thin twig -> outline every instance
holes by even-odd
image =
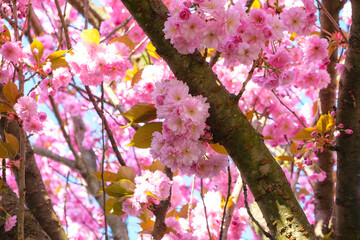
[[[60,19],[64,33],[67,45],[67,48],[70,49],[71,49],[71,43],[69,35],[67,26],[65,22],[64,17],[62,13],[60,5],[58,0],[55,0],[56,7],[58,12],[58,15]]]
[[[2,159],[2,177],[4,181],[5,183],[6,181],[6,160],[4,159]]]
[[[204,201],[203,190],[203,180],[201,177],[201,190],[200,194],[202,201],[203,204],[205,217],[207,229],[209,237],[209,239],[212,239],[209,227],[207,212],[206,206]]]
[[[103,113],[99,108],[96,102],[89,86],[85,86],[87,92],[89,96],[90,101],[92,102],[95,109],[97,113],[101,119],[104,124],[104,126],[110,141],[115,154],[119,162],[122,166],[126,166],[126,165],[117,147],[117,145],[114,137],[105,117]]]
[[[257,63],[254,59],[252,67],[249,72],[247,78],[243,84],[242,88],[239,93],[238,93],[236,97],[236,101],[239,101],[241,97],[245,91],[246,90],[246,86],[251,79],[253,75],[254,71],[257,66]]]
[[[345,42],[348,44],[348,40],[345,35],[344,33],[332,16],[324,6],[319,0],[316,0],[316,1],[320,6],[323,10],[325,14],[329,19],[337,30],[342,36]]]
[[[297,114],[288,107],[285,105],[285,104],[278,96],[275,92],[274,90],[271,90],[276,97],[284,107],[288,109],[298,120],[302,125],[305,129],[306,127],[306,126],[297,115]]]
[[[222,220],[220,229],[219,240],[222,240],[223,233],[224,227],[225,218],[227,209],[228,202],[230,197],[231,184],[232,180],[231,177],[230,166],[228,166],[228,188],[227,195],[224,207]]]
[[[104,126],[104,122],[102,122],[102,146],[103,152],[102,150],[101,169],[101,180],[103,195],[103,202],[104,200],[103,209],[104,215],[105,233],[105,239],[108,240],[107,224],[106,207],[106,194],[105,190],[104,173],[105,152],[105,143]],[[101,86],[101,99],[104,99],[104,89],[102,85]],[[103,113],[104,109],[104,103],[105,102],[101,101],[101,110]]]
[[[105,41],[118,31],[119,29],[127,25],[132,18],[132,16],[129,16],[126,20],[117,26],[110,32],[104,37],[100,40],[101,43]]]
[[[137,51],[144,42],[148,40],[148,37],[147,36],[143,38],[139,44],[137,44],[130,54],[129,56],[129,60],[133,54]]]
[[[31,6],[31,0],[28,0],[26,17],[24,24],[24,28],[21,32],[19,39],[23,39],[22,38],[25,33],[26,29],[26,27],[29,23],[30,10]]]
[[[193,197],[194,196],[193,192],[194,194],[195,184],[196,177],[195,174],[193,180],[191,190],[190,200],[188,204],[188,208],[187,217],[189,226],[189,230],[191,231],[191,227],[190,220],[192,207]]]
[[[84,29],[87,29],[88,28],[89,16],[89,4],[88,0],[84,0],[84,14],[85,22]]]
[[[221,53],[217,51],[215,53],[211,58],[209,64],[211,68],[213,67],[221,55]]]
[[[233,215],[238,203],[243,186],[242,184],[242,180],[240,174],[239,174],[231,195],[231,200],[230,198],[231,203],[227,210],[226,214],[225,219],[223,230],[223,239],[227,239],[228,230],[232,219]]]
[[[64,199],[64,215],[66,230],[66,234],[68,234],[68,229],[67,214],[66,208],[67,198],[67,190],[68,184],[70,173],[70,172],[69,170],[66,178],[65,192]]]
[[[263,234],[271,240],[273,240],[275,239],[271,234],[264,230],[257,220],[254,218],[250,210],[247,200],[247,189],[246,184],[242,178],[243,184],[244,196],[244,200],[245,206],[247,210],[247,212],[252,221],[254,222],[263,233]]]

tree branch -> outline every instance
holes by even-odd
[[[207,121],[213,132],[214,140],[223,145],[240,171],[242,176],[247,183],[262,211],[272,235],[280,239],[285,238],[286,232],[293,232],[293,236],[298,240],[314,239],[313,230],[293,193],[284,173],[265,145],[262,138],[251,125],[239,108],[235,101],[235,95],[229,93],[221,84],[219,80],[210,67],[204,60],[200,53],[182,55],[172,46],[169,40],[165,40],[163,30],[165,22],[168,16],[168,8],[160,1],[141,1],[121,0],[124,4],[154,45],[158,54],[166,61],[177,78],[187,83],[191,94],[207,96],[207,101],[210,105],[210,116]],[[290,219],[286,219],[287,215],[295,216]],[[276,224],[272,224],[275,220]],[[284,227],[285,231],[281,231]]]
[[[75,171],[79,171],[76,166],[76,162],[75,161],[61,156],[47,149],[46,149],[36,145],[32,146],[32,151],[33,149],[34,153],[48,158],[65,165],[69,167],[71,169]]]

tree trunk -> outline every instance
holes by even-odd
[[[360,0],[352,0],[352,25],[350,30],[349,45],[346,54],[345,65],[341,77],[339,89],[339,96],[337,114],[337,123],[343,123],[346,128],[354,130],[352,135],[341,133],[337,141],[338,149],[338,153],[336,197],[336,225],[335,229],[336,239],[343,240],[349,240],[360,239],[360,83]]]
[[[50,238],[44,230],[39,224],[38,222],[30,212],[27,208],[25,211],[24,228],[24,238],[26,239],[28,238],[40,240],[49,240]],[[17,196],[9,186],[4,182],[0,188],[0,195],[2,198],[1,202],[1,206],[9,215],[13,216],[17,214],[18,210],[18,204],[19,200]],[[0,239],[17,239],[17,229],[15,225],[10,231],[6,232],[3,226],[5,223],[6,213],[2,210],[0,210]],[[0,181],[4,180],[0,178]]]
[[[315,183],[315,233],[318,238],[323,239],[324,236],[330,232],[333,227],[330,223],[330,220],[332,216],[334,205],[334,189],[333,168],[335,160],[334,161],[333,151],[327,149],[323,149],[325,150],[317,155],[319,160],[317,163],[322,171],[326,172],[326,177],[324,181]],[[337,48],[330,57],[330,62],[327,66],[327,70],[330,76],[331,80],[330,84],[325,88],[320,90],[319,96],[320,100],[320,114],[326,114],[332,111],[336,103],[337,77],[337,71],[335,68],[338,58]],[[344,6],[345,1],[340,2],[339,0],[323,0],[322,3],[333,19],[338,23],[339,19],[339,10]],[[324,11],[324,9],[320,9],[320,21],[322,29],[320,37],[325,38],[331,37],[325,32],[332,33],[336,33],[336,28]]]
[[[187,83],[190,89],[191,94],[196,95],[202,94],[210,105],[210,116],[207,121],[213,132],[214,140],[224,145],[226,149],[239,169],[243,178],[247,183],[261,210],[274,239],[287,239],[292,238],[298,240],[315,239],[315,234],[293,193],[284,173],[267,148],[261,136],[251,125],[239,108],[235,96],[229,93],[220,82],[200,53],[184,55],[178,53],[169,40],[165,40],[163,30],[165,21],[168,15],[168,8],[160,1],[143,1],[121,0],[155,46],[157,52],[168,64],[178,79]]]

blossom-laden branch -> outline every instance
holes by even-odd
[[[204,60],[200,53],[182,55],[171,45],[170,41],[164,38],[163,27],[168,15],[168,8],[160,1],[140,1],[122,0],[124,4],[156,48],[157,53],[166,61],[177,78],[186,82],[190,89],[190,94],[207,96],[207,101],[210,105],[210,116],[206,122],[212,129],[214,140],[223,145],[232,158],[248,185],[262,211],[272,235],[278,238],[286,238],[286,233],[290,232],[298,240],[313,239],[314,235],[305,215],[296,199],[282,170],[265,145],[262,138],[251,125],[236,103],[234,95],[229,93],[221,84],[219,80],[210,67]],[[286,211],[280,214],[274,206],[279,206]],[[294,215],[292,219],[285,219],[286,215]],[[279,195],[280,190],[283,194]]]

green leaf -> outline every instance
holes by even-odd
[[[151,122],[153,123],[149,123],[139,128],[134,135],[132,140],[131,141],[127,146],[134,146],[140,148],[146,148],[150,147],[152,140],[153,137],[152,134],[157,131],[161,133],[162,131],[162,123],[160,122]]]
[[[132,182],[134,182],[134,181],[136,174],[133,168],[128,166],[120,166],[118,171],[116,175],[117,180],[126,179]]]
[[[293,157],[289,156],[281,156],[274,158],[278,161],[287,161],[294,162],[295,161]]]
[[[7,99],[8,100],[13,104],[15,104],[17,100],[20,96],[20,94],[16,85],[16,84],[10,81],[3,87],[3,91],[2,89],[4,95]]]
[[[143,102],[145,103],[139,103],[135,105],[130,109],[126,112],[122,114],[121,115],[127,118],[131,121],[131,125],[133,123],[138,123],[147,122],[156,119],[156,109],[154,105],[154,104],[147,103]]]
[[[31,51],[34,57],[37,60],[38,64],[42,56],[44,51],[44,47],[42,43],[36,39],[35,35],[34,37],[34,41],[32,42],[30,48],[31,46]],[[34,52],[35,47],[37,49],[39,53],[37,54],[39,55],[35,55]]]
[[[105,187],[105,191],[109,196],[114,197],[119,197],[132,195],[134,194],[135,184],[129,180],[123,179],[121,181],[115,182],[110,185]]]
[[[109,181],[111,182],[115,182],[119,179],[117,179],[117,174],[107,171],[104,171],[103,174],[104,180],[105,182]],[[96,176],[97,179],[101,182],[102,180],[101,175],[101,171],[97,172],[89,172]]]
[[[14,159],[16,155],[17,155],[19,151],[19,147],[20,145],[18,140],[13,134],[7,133],[5,130],[4,134],[5,132],[6,143],[8,143],[4,145],[6,149],[7,149],[9,153]]]
[[[61,51],[57,51],[49,55],[46,59],[46,62],[48,59],[51,63],[51,67],[53,71],[54,70],[60,67],[65,67],[69,68],[69,66],[65,59],[65,53],[69,52],[71,50],[59,50]]]
[[[9,153],[6,147],[5,146],[6,143],[2,141],[0,141],[0,158],[7,158],[9,157]]]
[[[100,35],[97,29],[88,29],[81,32],[80,38],[85,42],[87,42],[99,44],[100,42]]]

